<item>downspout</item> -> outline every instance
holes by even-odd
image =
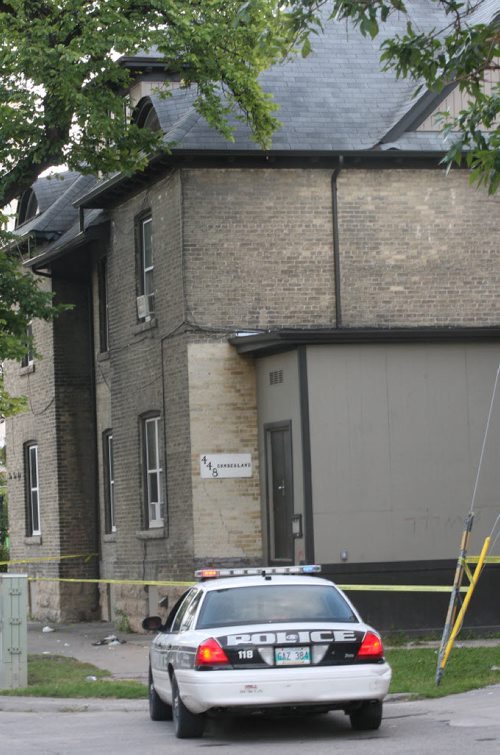
[[[333,251],[334,273],[335,311],[335,322],[337,329],[342,327],[341,285],[340,270],[340,248],[339,239],[338,214],[337,179],[344,165],[344,159],[341,154],[338,159],[338,165],[333,171],[331,177],[332,218],[333,236]]]

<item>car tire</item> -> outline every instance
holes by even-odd
[[[172,705],[174,728],[175,734],[177,738],[197,738],[203,735],[205,724],[205,718],[204,714],[194,714],[186,708],[180,696],[177,682],[174,674],[172,678]]]
[[[149,673],[149,681],[148,685],[149,691],[149,711],[151,720],[156,721],[171,721],[173,716],[172,711],[172,707],[163,701],[158,695],[154,687],[151,668],[150,666]]]
[[[356,730],[375,730],[380,727],[382,720],[383,705],[381,701],[372,701],[364,703],[358,708],[350,713],[349,715],[352,728]]]

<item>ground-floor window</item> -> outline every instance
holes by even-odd
[[[165,505],[163,471],[163,449],[161,441],[161,416],[151,416],[143,419],[142,435],[144,474],[144,491],[146,507],[147,524],[150,528],[163,526],[165,515]]]
[[[38,444],[31,442],[25,445],[25,478],[26,490],[27,512],[26,530],[28,536],[41,535],[40,512],[39,476],[38,459]]]
[[[113,433],[109,430],[103,434],[103,453],[104,457],[103,461],[104,465],[105,522],[106,532],[111,533],[116,532],[115,507],[114,484],[114,468],[113,445]]]

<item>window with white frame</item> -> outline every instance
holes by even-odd
[[[101,353],[107,352],[109,348],[109,310],[107,280],[107,259],[104,257],[98,261],[97,271],[98,279],[98,295],[99,317],[99,348]]]
[[[143,419],[142,435],[144,467],[144,488],[147,522],[150,528],[163,526],[165,514],[164,488],[162,459],[163,453],[161,438],[161,421],[160,416],[151,416]]]
[[[150,215],[139,218],[137,226],[139,272],[138,289],[139,296],[138,305],[138,315],[139,319],[150,319],[155,310],[154,273],[153,248],[152,225],[152,217]]]
[[[114,483],[114,466],[113,443],[113,433],[109,430],[103,434],[104,469],[105,501],[105,528],[107,533],[112,533],[116,532],[115,506]]]
[[[33,340],[33,332],[32,323],[29,323],[27,327],[26,334],[28,345],[27,351],[21,360],[21,368],[27,368],[32,366],[34,362],[34,355],[32,342]]]
[[[26,528],[28,536],[41,535],[40,512],[39,477],[38,456],[38,445],[35,443],[29,443],[25,445],[25,478],[26,490],[27,512],[27,519]]]

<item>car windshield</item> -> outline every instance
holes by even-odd
[[[318,621],[325,622],[356,622],[357,619],[345,599],[334,587],[311,585],[273,585],[226,588],[207,592],[201,608],[197,623],[197,629],[242,624]]]

